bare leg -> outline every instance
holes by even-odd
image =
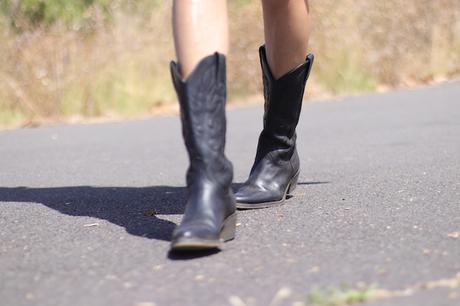
[[[200,60],[216,51],[226,55],[228,50],[228,39],[227,4],[226,0],[174,0],[173,7],[173,25],[175,46],[177,58],[179,65],[182,78],[186,79]]]
[[[309,15],[308,0],[262,0],[264,23],[265,42],[268,62],[272,73],[275,78],[278,78],[305,61],[305,57],[307,52],[309,33]]]

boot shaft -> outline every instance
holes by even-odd
[[[267,61],[265,46],[260,46],[259,51],[260,61],[262,70],[264,90],[265,105],[264,120],[264,129],[271,130],[276,130],[290,138],[293,137],[300,116],[305,86],[310,73],[314,58],[313,54],[308,54],[306,58],[305,62],[296,67],[278,79],[274,79]]]
[[[287,161],[295,154],[296,132],[295,132],[300,116],[305,86],[310,73],[314,57],[311,53],[307,56],[305,62],[290,71],[278,79],[274,78],[269,67],[266,55],[265,46],[260,46],[259,51],[260,61],[262,69],[265,102],[264,107],[263,129],[260,135],[255,162],[256,164],[269,153],[276,158]]]
[[[226,102],[226,61],[225,56],[216,52],[216,53],[202,59],[190,75],[185,81],[181,78],[177,63],[171,62],[171,72],[174,85],[179,101],[183,136],[190,161],[190,166],[187,172],[187,184],[190,185],[197,181],[196,177],[205,177],[209,180],[225,185],[230,184],[232,179],[232,165],[224,156],[226,128],[225,106]]]

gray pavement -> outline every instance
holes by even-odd
[[[300,184],[294,197],[283,207],[264,210],[239,212],[237,239],[227,244],[224,251],[190,256],[168,255],[169,239],[174,226],[180,221],[185,197],[184,176],[187,160],[181,137],[179,117],[168,117],[120,123],[62,126],[20,130],[0,131],[0,306],[22,305],[147,306],[269,306],[276,294],[286,293],[286,297],[277,305],[293,306],[295,302],[306,302],[307,294],[315,287],[362,283],[393,291],[417,287],[405,296],[377,300],[368,305],[460,306],[460,280],[454,278],[460,270],[460,82],[451,82],[434,87],[346,98],[341,100],[305,104],[298,132],[298,143],[302,164]],[[254,157],[257,136],[261,126],[262,106],[228,111],[227,154],[234,163],[236,184],[245,180]],[[432,282],[444,279],[450,282]]]

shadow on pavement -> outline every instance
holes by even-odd
[[[106,220],[119,226],[124,227],[129,234],[157,240],[170,241],[176,223],[161,219],[156,215],[183,214],[186,201],[186,187],[161,186],[139,187],[103,187],[81,186],[64,187],[35,188],[27,187],[0,187],[0,202],[12,202],[39,203],[67,215],[74,216],[86,216]],[[183,260],[212,255],[219,251],[206,251],[208,252],[174,253],[167,254],[169,259]],[[326,184],[330,182],[299,182],[299,185],[307,185]],[[236,190],[242,183],[235,183],[232,187]]]
[[[185,251],[169,251],[168,255],[168,259],[173,260],[190,260],[209,256],[214,255],[221,252],[220,250],[216,248],[216,249],[203,250]]]
[[[298,186],[313,185],[329,184],[331,182],[327,181],[309,181],[305,182],[298,182],[297,184]],[[236,192],[244,183],[233,183],[232,185],[232,189]]]
[[[0,187],[0,202],[16,202],[39,203],[65,214],[73,216],[85,216],[103,219],[125,228],[128,233],[137,236],[159,240],[170,241],[172,233],[176,225],[172,222],[160,219],[155,215],[183,214],[186,196],[186,187],[159,186],[145,187],[104,187],[76,186],[74,187],[61,187],[39,188],[17,187],[10,188]]]
[[[298,185],[302,186],[303,185],[313,185],[328,184],[332,182],[326,181],[311,181],[309,182],[298,182]]]

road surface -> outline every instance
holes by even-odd
[[[460,246],[460,81],[425,88],[345,98],[341,100],[305,104],[298,130],[298,145],[302,169],[299,186],[295,194],[282,208],[239,212],[237,239],[227,244],[224,251],[190,256],[168,254],[170,236],[183,211],[185,171],[188,160],[182,143],[179,117],[161,117],[131,122],[62,126],[0,131],[0,304],[6,306],[106,306],[243,306],[259,306],[276,305],[275,295],[282,299],[277,305],[301,305],[314,288],[338,287],[342,284],[374,284],[390,294],[364,305],[390,306],[460,306]],[[235,183],[241,183],[246,177],[254,157],[257,137],[261,127],[262,106],[229,110],[227,152],[235,167]],[[405,297],[396,296],[403,290]]]

